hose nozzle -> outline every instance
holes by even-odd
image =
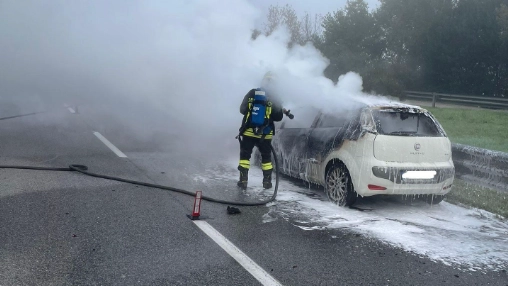
[[[283,112],[285,115],[291,119],[295,118],[294,117],[294,115],[290,113],[290,110],[288,110],[284,109]]]

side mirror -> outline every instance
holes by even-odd
[[[376,132],[376,128],[375,130],[374,126],[370,125],[362,125],[362,128],[361,126],[362,133],[370,133],[375,134]]]
[[[370,133],[375,134],[377,133],[376,127],[373,120],[371,113],[368,111],[363,111],[360,117],[360,119],[362,135],[366,133]]]

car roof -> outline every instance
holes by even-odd
[[[403,110],[407,112],[424,112],[428,111],[419,106],[404,103],[390,100],[386,98],[381,97],[373,99],[373,102],[369,102],[369,98],[354,98],[353,101],[360,104],[356,107],[364,106],[360,108],[368,108],[372,110],[376,110],[391,111],[389,110],[398,111]]]
[[[401,111],[413,113],[423,113],[427,112],[427,110],[419,106],[407,104],[399,102],[393,101],[384,101],[376,100],[376,102],[370,103],[366,99],[362,98],[360,99],[352,97],[346,108],[343,110],[346,111],[353,112],[362,110],[366,108],[372,110],[377,110],[389,112],[391,111],[394,112]],[[331,112],[329,108],[320,108],[321,113],[330,114]]]
[[[368,108],[372,110],[391,111],[403,111],[413,113],[422,113],[427,112],[427,110],[419,106],[400,103],[391,103],[389,104],[383,104],[369,105]]]

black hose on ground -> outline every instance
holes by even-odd
[[[83,165],[73,164],[67,168],[49,167],[24,166],[6,165],[4,166],[0,165],[0,169],[19,169],[30,170],[53,171],[72,171],[81,173],[89,176],[111,180],[142,186],[161,189],[180,193],[192,196],[195,196],[195,193],[185,190],[168,186],[161,185],[144,182],[111,176],[89,172],[87,166]],[[275,169],[276,175],[274,192],[271,198],[264,201],[252,203],[246,202],[235,202],[217,199],[205,196],[202,196],[202,199],[207,201],[224,204],[243,206],[257,206],[264,205],[275,200],[277,193],[279,181],[279,167],[275,151],[274,151],[273,146],[271,149],[275,163]]]
[[[16,118],[28,116],[34,115],[42,113],[45,113],[43,112],[35,112],[33,113],[25,114],[13,116],[6,117],[0,118],[0,120],[4,120]]]

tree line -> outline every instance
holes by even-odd
[[[280,25],[286,25],[291,33],[290,45],[302,45],[310,41],[331,62],[325,71],[325,76],[336,81],[340,75],[350,71],[358,72],[363,78],[365,91],[401,96],[403,90],[412,90],[490,96],[508,96],[508,0],[381,0],[377,9],[371,11],[364,0],[349,0],[344,8],[329,13],[324,16],[316,15],[312,16],[307,13],[300,17],[290,5],[280,6],[270,6],[263,31],[255,30],[252,35],[253,39],[262,34],[269,35]]]

